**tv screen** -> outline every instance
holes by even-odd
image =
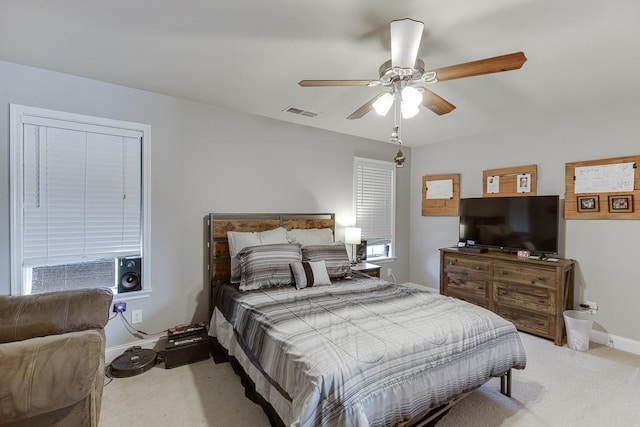
[[[478,246],[511,250],[528,250],[535,253],[554,254],[558,253],[559,195],[547,196],[471,198],[460,199],[460,216],[459,237],[460,241],[473,241]]]

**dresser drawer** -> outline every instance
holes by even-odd
[[[549,289],[537,286],[520,285],[500,282],[493,282],[494,290],[494,300],[498,303],[506,304],[540,312],[552,314],[555,313],[555,293]]]
[[[556,288],[556,274],[554,269],[546,269],[526,266],[515,263],[494,263],[493,276],[494,280],[505,281],[530,285],[542,286],[549,288]]]
[[[444,266],[445,272],[459,274],[489,275],[491,270],[491,265],[489,261],[478,259],[471,257],[459,257],[451,254],[444,255]]]
[[[552,337],[552,331],[554,330],[553,317],[549,315],[545,315],[540,313],[534,313],[510,307],[506,307],[499,304],[494,305],[494,312],[500,316],[514,323],[517,329],[527,332],[548,337]]]
[[[489,309],[488,302],[487,298],[479,298],[472,294],[467,293],[463,292],[459,292],[455,290],[449,290],[448,296],[456,298],[473,304],[484,308]]]
[[[448,274],[448,278],[447,289],[448,293],[455,292],[469,294],[478,298],[488,298],[488,280],[485,280],[464,274]]]

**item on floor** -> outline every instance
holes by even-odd
[[[197,335],[207,331],[206,325],[203,321],[202,323],[187,325],[171,328],[167,332],[167,338],[170,340],[178,338],[193,335]]]
[[[208,359],[210,350],[209,338],[205,323],[201,323],[175,328],[169,329],[167,333],[167,341],[165,345],[164,360],[166,369],[172,368],[199,361]]]
[[[567,343],[569,348],[578,351],[586,351],[589,349],[590,335],[593,323],[592,314],[588,311],[568,310],[563,312],[567,335]]]
[[[135,346],[128,349],[121,355],[114,359],[110,366],[110,376],[117,378],[122,378],[129,377],[141,374],[147,371],[157,364],[158,357],[157,352],[151,349],[143,349],[139,346]]]

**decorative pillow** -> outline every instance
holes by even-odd
[[[351,274],[351,268],[348,254],[344,243],[335,243],[337,244],[325,245],[311,245],[302,247],[302,257],[303,261],[315,261],[324,260],[328,274],[331,279],[342,278]]]
[[[287,238],[286,229],[280,227],[275,229],[259,232],[237,232],[231,231],[227,232],[227,236],[229,244],[229,251],[231,259],[231,282],[236,283],[240,282],[241,271],[237,255],[242,249],[246,247],[280,243],[288,243]]]
[[[303,246],[312,245],[319,245],[330,244],[334,243],[333,232],[330,228],[323,228],[321,229],[294,229],[287,231],[287,235],[289,243],[298,243]]]
[[[328,285],[332,284],[328,275],[326,266],[324,261],[316,261],[314,262],[298,262],[290,264],[294,277],[297,290],[298,289],[320,285]]]
[[[292,285],[295,283],[290,264],[297,262],[301,262],[301,248],[299,244],[271,244],[247,247],[241,250],[237,255],[241,269],[241,275],[239,289],[243,291],[257,289],[279,285]]]

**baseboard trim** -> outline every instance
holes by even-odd
[[[108,364],[123,353],[128,349],[134,346],[139,346],[144,349],[155,349],[156,346],[159,340],[164,337],[155,337],[153,338],[149,338],[129,343],[113,347],[110,347],[105,350],[105,362]]]
[[[592,330],[590,336],[590,340],[596,343],[617,349],[638,355],[640,355],[640,341],[633,340],[628,338],[615,335],[600,331]]]

